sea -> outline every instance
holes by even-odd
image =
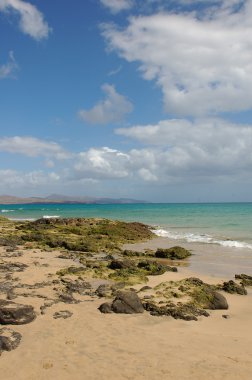
[[[137,221],[151,225],[157,235],[176,241],[192,243],[211,244],[227,247],[231,247],[239,249],[245,248],[252,251],[252,203],[149,203],[141,204],[30,204],[0,205],[0,216],[4,216],[10,219],[19,220],[35,220],[41,218],[68,218],[72,217],[97,218],[103,218],[126,221]]]

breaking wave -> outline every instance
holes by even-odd
[[[210,235],[206,234],[200,234],[188,232],[173,232],[161,228],[157,228],[152,231],[158,236],[176,240],[181,240],[187,242],[203,243],[210,244],[217,244],[225,247],[244,248],[252,249],[252,245],[248,243],[240,241],[238,241],[227,239],[221,240],[223,239],[218,239]]]

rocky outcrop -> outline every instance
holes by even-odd
[[[112,260],[108,267],[113,270],[122,269],[128,269],[135,268],[135,263],[133,261],[125,259],[126,260]]]
[[[241,284],[244,286],[252,286],[252,276],[244,274],[236,274],[235,277],[235,279],[239,279],[241,280]]]
[[[15,325],[26,324],[32,322],[36,317],[36,315],[32,306],[28,305],[24,305],[15,303],[11,301],[4,300],[0,300],[0,324],[10,324]]]
[[[247,295],[247,292],[244,286],[236,284],[233,280],[229,280],[231,281],[224,282],[222,288],[225,291],[232,294]]]

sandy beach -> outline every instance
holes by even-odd
[[[75,304],[57,303],[47,308],[41,313],[41,307],[47,299],[53,299],[56,285],[51,282],[58,279],[55,273],[61,269],[77,263],[72,260],[59,258],[59,251],[48,252],[37,249],[20,250],[23,255],[18,257],[6,257],[6,248],[0,247],[1,262],[10,263],[16,262],[28,265],[24,271],[15,273],[15,284],[32,285],[45,282],[43,286],[30,290],[22,287],[15,291],[17,296],[13,301],[34,306],[37,317],[33,322],[23,325],[9,326],[22,335],[22,339],[17,349],[9,352],[3,352],[0,358],[1,377],[8,380],[36,380],[53,379],[58,380],[85,379],[89,380],[104,379],[177,379],[209,379],[250,380],[252,372],[252,335],[251,326],[252,304],[252,290],[248,288],[248,296],[224,293],[229,305],[229,310],[218,310],[210,311],[210,317],[199,317],[197,321],[176,320],[168,316],[156,317],[147,313],[130,315],[118,314],[101,314],[97,308],[103,301],[97,297],[75,294],[75,298],[81,302]],[[186,266],[180,266],[177,273],[168,272],[159,276],[150,276],[148,286],[153,287],[162,282],[172,280],[176,281],[189,277],[199,277],[210,284],[230,278],[230,276],[219,278],[215,275],[193,272],[193,255]],[[168,241],[155,239],[147,243],[138,243],[137,248],[169,245]],[[72,317],[55,319],[54,313],[67,310],[72,313]],[[99,281],[94,279],[93,286],[97,286]],[[140,289],[141,285],[137,285],[134,289]],[[5,299],[4,295],[0,293],[0,298]],[[233,267],[236,273],[239,268]],[[224,314],[229,316],[223,319]]]

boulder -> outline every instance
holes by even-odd
[[[15,303],[11,301],[4,300],[0,300],[0,324],[10,324],[14,325],[25,324],[32,322],[36,317],[36,315],[32,306],[28,305],[24,305]]]
[[[119,269],[128,269],[135,268],[135,263],[133,261],[125,259],[126,260],[112,260],[110,264],[109,263],[109,268],[114,270]]]
[[[118,292],[116,297],[112,304],[112,311],[116,313],[132,314],[137,313],[143,313],[144,309],[139,297],[138,296],[135,291],[121,291],[119,292]]]
[[[107,302],[108,303],[104,303],[100,305],[98,309],[99,309],[101,313],[110,313],[114,312],[112,310],[112,304]]]
[[[228,304],[226,298],[221,294],[219,292],[213,291],[211,295],[211,300],[210,300],[208,305],[205,307],[206,309],[217,310],[224,310],[228,309]]]
[[[19,344],[21,340],[21,334],[12,330],[12,329],[7,328],[4,328],[0,329],[0,355],[2,351],[10,351],[18,347]]]
[[[173,260],[179,260],[184,259],[190,256],[191,256],[191,252],[182,247],[178,246],[173,246],[175,247],[167,248],[169,249],[158,248],[156,252],[155,253],[155,257],[161,258],[165,258]]]

